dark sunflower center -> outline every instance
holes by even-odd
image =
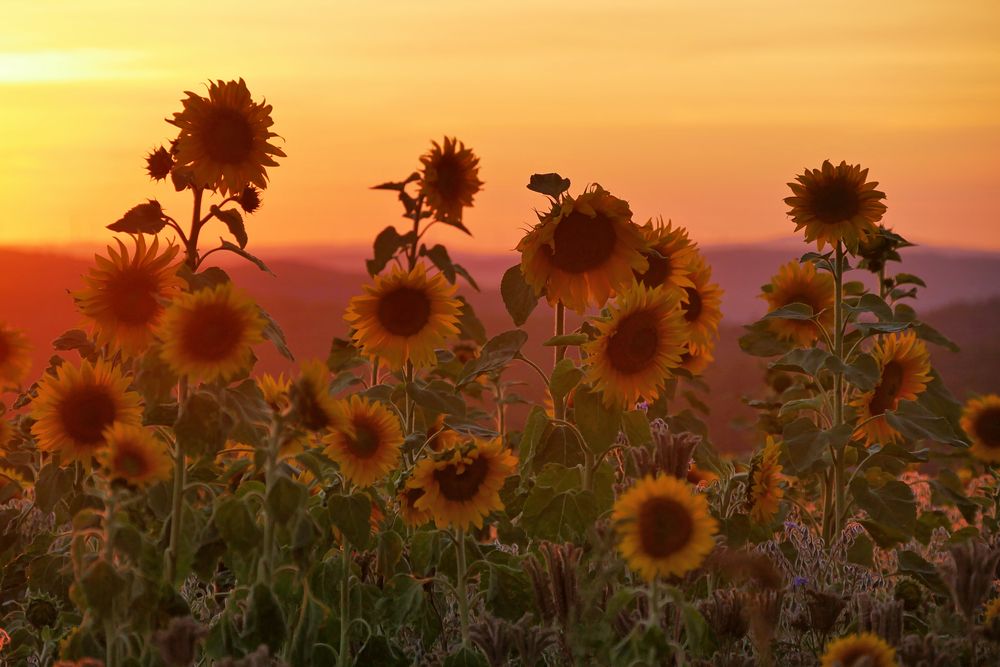
[[[405,498],[407,503],[409,507],[414,507],[415,503],[424,495],[423,489],[417,488],[410,488],[405,491]]]
[[[321,431],[327,428],[331,421],[330,416],[318,400],[318,393],[324,389],[311,386],[311,382],[304,385],[300,391],[296,391],[296,408],[299,414],[303,426],[310,431]]]
[[[116,319],[126,324],[133,325],[149,324],[158,313],[161,307],[156,297],[158,285],[148,272],[136,269],[127,269],[107,283],[106,292],[110,309]]]
[[[236,164],[244,161],[250,156],[254,143],[254,133],[253,128],[244,114],[237,110],[229,108],[214,108],[205,123],[203,139],[205,149],[211,159],[217,162],[225,164]]]
[[[614,333],[610,336],[607,348],[607,353],[611,364],[615,370],[627,374],[639,372],[648,368],[650,363],[655,357],[658,350],[659,338],[657,323],[652,313],[648,311],[638,311],[622,319]]]
[[[412,336],[422,331],[429,321],[431,313],[431,303],[425,291],[409,287],[400,287],[382,296],[379,301],[377,311],[377,316],[382,326],[393,335],[405,337]]]
[[[135,450],[130,448],[122,448],[117,453],[114,459],[113,464],[114,469],[120,471],[122,475],[131,478],[139,477],[148,471],[148,462],[141,452]]]
[[[480,455],[470,464],[466,465],[460,473],[456,464],[450,464],[444,468],[434,472],[434,478],[446,500],[453,502],[460,502],[467,501],[475,497],[479,490],[489,471],[489,461]]]
[[[872,415],[879,415],[896,407],[896,400],[903,383],[904,369],[902,365],[895,361],[891,361],[883,368],[880,384],[876,387],[870,402],[870,410]]]
[[[656,287],[664,284],[671,273],[672,267],[671,261],[669,257],[661,253],[657,254],[644,254],[649,263],[649,267],[644,273],[634,272],[638,280],[644,285],[648,287]]]
[[[810,207],[814,216],[823,223],[830,224],[836,224],[853,218],[860,211],[861,203],[856,186],[851,182],[842,178],[835,178],[817,183],[810,188]]]
[[[106,388],[99,386],[85,386],[76,389],[65,396],[59,407],[59,416],[66,435],[78,442],[87,445],[94,445],[103,441],[103,433],[114,421],[117,415],[116,403]]]
[[[444,200],[451,201],[458,199],[461,195],[464,178],[464,171],[461,164],[455,155],[442,155],[435,166],[436,176],[435,188]]]
[[[592,218],[575,210],[559,222],[553,236],[553,247],[550,251],[550,260],[554,266],[568,273],[579,274],[602,266],[614,253],[617,237],[613,221],[599,212]]]
[[[846,667],[852,667],[864,665],[873,665],[878,664],[877,656],[868,650],[863,646],[851,646],[844,651],[839,657],[837,663]]]
[[[225,360],[233,354],[244,335],[246,325],[241,315],[226,304],[211,303],[199,307],[191,314],[182,334],[185,353],[200,361],[213,362]]]
[[[698,320],[703,310],[703,302],[700,294],[696,289],[684,287],[684,289],[688,297],[688,301],[682,307],[686,321],[690,322],[694,322]]]
[[[974,435],[986,446],[992,448],[1000,448],[1000,407],[992,407],[986,409],[979,414],[973,425]]]
[[[694,527],[690,515],[684,506],[671,499],[659,497],[647,500],[641,507],[638,514],[638,527],[640,542],[644,554],[654,558],[665,558],[683,549],[689,543]]]
[[[371,458],[379,449],[381,442],[378,431],[368,423],[355,421],[355,437],[346,439],[347,447],[356,458],[366,459]]]

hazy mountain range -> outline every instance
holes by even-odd
[[[961,345],[960,354],[935,349],[934,360],[948,385],[960,398],[971,392],[1000,391],[1000,283],[1000,254],[913,247],[905,251],[904,271],[920,275],[928,284],[916,305],[923,318]],[[246,263],[225,263],[234,280],[254,295],[282,326],[297,358],[325,357],[332,337],[347,334],[342,317],[346,303],[367,279],[363,261],[371,255],[368,248],[340,248],[274,249],[257,251],[273,270],[274,277]],[[743,355],[737,344],[741,325],[752,321],[765,312],[759,289],[781,264],[799,256],[806,246],[778,244],[705,247],[704,252],[713,267],[713,279],[724,288],[724,318],[714,365],[705,376],[712,390],[706,401],[712,409],[710,424],[712,437],[722,449],[743,449],[749,435],[733,424],[753,419],[752,412],[741,404],[741,397],[759,393],[763,361]],[[90,259],[64,253],[27,249],[0,248],[0,320],[27,330],[36,343],[34,372],[40,371],[51,354],[49,343],[60,333],[81,323],[68,292],[82,287],[81,275],[90,267]],[[491,336],[513,326],[498,295],[499,276],[519,259],[516,253],[477,254],[457,252],[452,256],[472,273],[482,290],[478,293],[463,284],[461,290],[472,303]],[[539,306],[524,327],[531,334],[527,355],[547,366],[550,352],[538,345],[551,334],[551,310]],[[260,349],[262,370],[290,370],[290,365],[270,349]],[[517,368],[510,375],[529,382],[532,376]],[[525,393],[540,396],[540,387],[530,387]]]

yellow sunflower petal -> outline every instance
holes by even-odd
[[[108,447],[100,452],[100,459],[110,480],[121,480],[132,486],[141,487],[170,478],[172,463],[166,444],[155,436],[150,430],[139,426],[117,423],[108,429],[105,435]]]
[[[10,384],[18,387],[30,371],[31,364],[31,345],[23,332],[0,323],[0,390],[4,390],[4,385]]]
[[[818,322],[829,329],[833,325],[834,290],[834,279],[830,274],[818,272],[812,262],[801,263],[793,260],[782,266],[772,278],[770,284],[770,291],[763,292],[760,296],[768,302],[768,313],[793,303],[802,303],[810,306],[814,314],[819,314]],[[813,321],[775,319],[769,321],[770,329],[778,336],[800,346],[809,346],[819,338],[819,330]]]
[[[421,193],[438,220],[451,224],[462,224],[463,209],[473,205],[473,198],[483,184],[478,177],[479,158],[461,142],[453,138],[445,137],[442,144],[432,142],[433,148],[421,158],[423,169],[420,182]]]
[[[353,484],[364,487],[372,484],[385,476],[397,466],[404,438],[398,417],[384,405],[352,394],[347,400],[340,401],[337,408],[340,413],[339,421],[349,428],[337,428],[324,437],[326,455],[338,464],[345,477]]]
[[[868,667],[894,667],[897,663],[895,656],[895,650],[879,636],[872,633],[856,633],[833,641],[828,644],[821,660],[821,667],[850,667],[864,665]]]
[[[968,400],[962,415],[961,426],[970,438],[972,443],[970,453],[980,460],[991,463],[1000,463],[1000,396],[992,394]]]

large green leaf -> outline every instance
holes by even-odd
[[[526,283],[519,264],[507,269],[501,280],[501,295],[507,310],[516,326],[520,326],[525,323],[537,304],[539,296],[531,286]]]
[[[573,411],[575,423],[583,436],[585,443],[591,453],[596,457],[607,451],[614,443],[619,433],[623,411],[619,408],[610,408],[605,406],[599,393],[589,388],[579,387],[574,394],[574,407]]]
[[[850,485],[851,494],[858,507],[865,511],[872,522],[882,531],[869,531],[880,546],[885,546],[885,542],[902,542],[913,536],[916,522],[916,502],[911,488],[906,484],[897,480],[890,480],[880,487],[872,489],[865,478],[859,475],[854,478]]]
[[[819,462],[829,462],[829,449],[844,446],[850,439],[853,429],[853,425],[845,424],[833,429],[821,430],[808,418],[801,417],[786,425],[783,430],[783,464],[789,474],[802,474],[810,470]]]
[[[927,439],[944,444],[962,447],[967,446],[966,442],[956,434],[948,420],[932,412],[916,401],[901,401],[895,410],[886,410],[885,418],[889,425],[911,440],[920,440]]]
[[[521,520],[522,527],[534,538],[561,542],[581,539],[587,530],[599,517],[598,505],[593,492],[578,490],[558,491],[551,487],[539,485],[533,488],[524,503]]]
[[[343,533],[347,541],[354,547],[361,549],[366,548],[370,535],[371,499],[366,495],[357,493],[352,495],[333,495],[328,498],[328,515],[331,523]]]
[[[557,363],[552,372],[549,387],[554,398],[562,398],[568,395],[571,390],[583,379],[583,371],[578,367],[572,359],[564,358]]]
[[[473,381],[482,373],[498,370],[504,367],[518,354],[528,338],[528,334],[520,329],[516,329],[501,333],[489,340],[483,347],[478,358],[468,361],[462,371],[461,376],[457,384],[460,387]]]

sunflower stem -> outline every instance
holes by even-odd
[[[457,595],[459,608],[462,639],[462,646],[466,647],[470,645],[469,625],[469,615],[466,583],[467,567],[465,547],[465,531],[464,527],[460,527],[457,531],[456,543],[457,553]]]
[[[266,453],[265,476],[265,529],[260,566],[258,570],[258,581],[263,582],[270,582],[273,566],[274,538],[274,519],[267,506],[267,500],[273,487],[276,475],[276,462],[279,446],[279,435],[281,428],[280,422],[276,419],[271,425]]]
[[[835,283],[834,320],[834,354],[839,361],[843,362],[844,332],[843,291],[844,249],[842,241],[838,240],[835,255],[836,263],[834,277]],[[845,488],[844,469],[846,444],[836,446],[834,453],[834,508],[833,539],[841,533],[843,511],[845,503]],[[834,428],[841,426],[844,422],[843,371],[838,369],[844,367],[842,362],[834,375]]]
[[[565,306],[561,301],[557,303],[555,311],[554,332],[555,337],[564,335],[565,329]],[[559,396],[553,396],[553,412],[556,419],[565,419],[566,406],[565,403],[565,397]],[[566,346],[560,345],[555,347],[553,369],[566,356]]]
[[[174,481],[172,495],[172,505],[170,517],[170,534],[168,548],[166,554],[166,577],[169,584],[173,585],[176,575],[182,518],[182,507],[185,484],[186,464],[183,448],[179,440],[175,440],[174,465]],[[188,382],[186,377],[181,377],[178,386],[178,404],[179,414],[182,413],[187,399],[188,389]]]
[[[350,559],[350,545],[342,532],[343,553],[342,558],[342,578],[340,594],[340,633],[338,657],[338,667],[347,667],[349,663],[349,629],[351,624],[350,611],[350,578],[351,574]]]
[[[649,611],[648,619],[650,627],[656,627],[660,625],[659,610],[659,596],[658,577],[654,576],[650,584]]]

